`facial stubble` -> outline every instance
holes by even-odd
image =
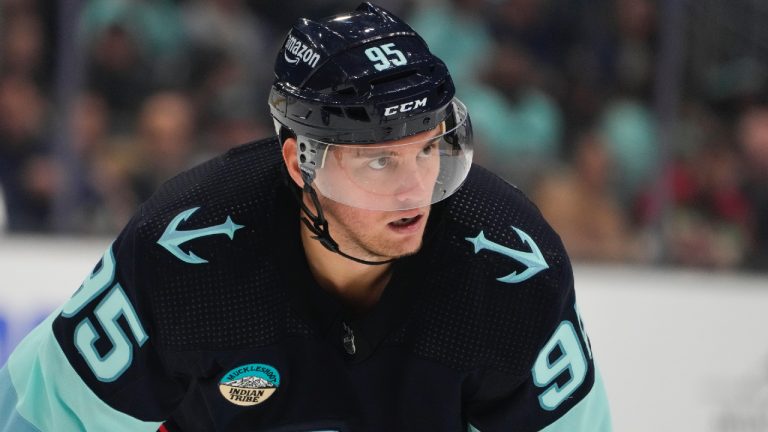
[[[415,254],[422,247],[424,229],[406,239],[400,238],[387,232],[386,219],[375,215],[389,212],[356,209],[339,203],[319,195],[319,200],[329,224],[332,237],[338,242],[341,250],[348,254],[367,260],[377,261],[393,259]],[[428,218],[430,207],[424,207],[421,211],[424,219],[423,226]]]

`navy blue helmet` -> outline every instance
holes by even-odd
[[[315,21],[304,18],[294,25],[287,36],[275,63],[275,80],[269,100],[272,115],[279,127],[284,127],[294,134],[332,143],[375,143],[397,139],[435,128],[453,114],[451,105],[455,92],[454,85],[445,64],[430,52],[424,40],[408,25],[387,11],[369,3],[363,3],[353,12]]]

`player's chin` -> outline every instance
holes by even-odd
[[[421,237],[415,237],[411,239],[401,239],[398,242],[388,245],[384,253],[389,259],[400,258],[416,254],[422,248],[422,241]]]

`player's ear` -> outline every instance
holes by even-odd
[[[298,162],[297,151],[297,144],[296,139],[292,137],[287,137],[282,147],[282,156],[288,172],[293,181],[301,188],[303,187],[303,182]]]

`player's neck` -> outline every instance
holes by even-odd
[[[375,265],[368,265],[355,262],[327,249],[318,241],[312,238],[312,234],[302,223],[301,228],[301,237],[309,267],[314,277],[320,286],[327,291],[337,296],[350,307],[358,311],[364,311],[376,304],[391,276],[391,264]]]

